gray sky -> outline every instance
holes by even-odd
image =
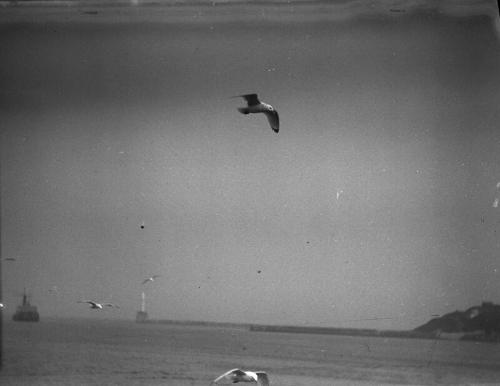
[[[76,300],[87,299],[117,302],[121,310],[108,310],[100,316],[133,318],[139,307],[141,290],[146,288],[150,317],[241,322],[399,328],[413,328],[429,319],[430,315],[466,308],[486,300],[500,302],[498,209],[492,206],[500,179],[499,118],[500,53],[490,18],[458,17],[412,13],[336,21],[338,8],[303,8],[304,20],[289,9],[268,8],[263,16],[253,10],[189,8],[167,16],[166,10],[142,10],[141,21],[131,22],[137,14],[127,9],[120,24],[107,8],[94,18],[73,12],[65,16],[73,22],[62,24],[48,14],[49,23],[15,24],[27,14],[12,16],[11,22],[0,25],[0,66],[2,129],[2,256],[16,258],[17,262],[2,262],[4,301],[12,311],[26,286],[43,316],[97,316]],[[272,133],[264,116],[238,114],[243,101],[229,96],[254,92],[278,109],[282,121],[280,134]],[[471,14],[491,14],[491,2],[471,9]],[[142,279],[155,273],[163,276],[141,288]],[[393,320],[357,322],[352,320],[393,317]],[[290,16],[279,23],[280,11]]]

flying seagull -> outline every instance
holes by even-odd
[[[154,275],[150,277],[143,280],[141,284],[143,285],[149,282],[153,282],[156,278],[160,277],[162,275]]]
[[[112,307],[119,308],[119,307],[111,303],[99,303],[92,301],[89,300],[85,301],[78,301],[78,303],[86,303],[90,304],[90,308],[93,309],[97,309],[101,310],[105,307]]]
[[[277,133],[279,132],[279,116],[276,110],[270,105],[259,100],[257,94],[246,94],[242,95],[238,95],[237,97],[243,97],[246,101],[248,106],[238,108],[238,111],[243,114],[256,113],[264,113],[266,116],[273,131]]]
[[[47,291],[52,294],[56,294],[60,291],[58,291],[58,287],[55,285],[54,285]]]
[[[228,381],[232,383],[245,382],[254,382],[262,386],[269,386],[269,382],[268,378],[267,373],[260,371],[255,372],[251,371],[243,371],[237,368],[228,371],[215,379],[211,384],[216,384],[220,381]]]

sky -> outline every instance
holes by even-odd
[[[492,2],[478,2],[437,10],[418,6],[426,2],[393,2],[408,12],[391,12],[392,3],[382,1],[376,11],[355,1],[329,6],[254,6],[99,9],[98,14],[85,14],[81,9],[10,9],[0,24],[1,144],[1,217],[2,257],[17,261],[2,261],[2,290],[7,313],[13,312],[25,287],[43,317],[134,318],[144,290],[150,318],[297,325],[413,329],[431,317],[489,301],[500,302],[498,210],[493,204],[500,193],[499,105],[500,55]],[[264,116],[238,114],[245,101],[231,96],[254,92],[278,110],[282,124],[278,135],[271,130]],[[96,312],[77,302],[85,299],[117,303],[121,308]],[[155,281],[141,286],[143,278],[161,274]]]

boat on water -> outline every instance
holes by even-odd
[[[22,304],[18,306],[14,315],[13,316],[13,321],[18,321],[39,322],[39,314],[36,306],[30,304],[25,290],[23,296]]]

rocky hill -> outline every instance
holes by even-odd
[[[449,313],[437,318],[432,319],[428,322],[414,329],[414,331],[421,333],[430,333],[439,336],[443,334],[455,334],[462,339],[479,339],[500,341],[500,305],[496,305],[491,302],[484,302],[479,306],[474,306],[464,311],[456,311]]]

